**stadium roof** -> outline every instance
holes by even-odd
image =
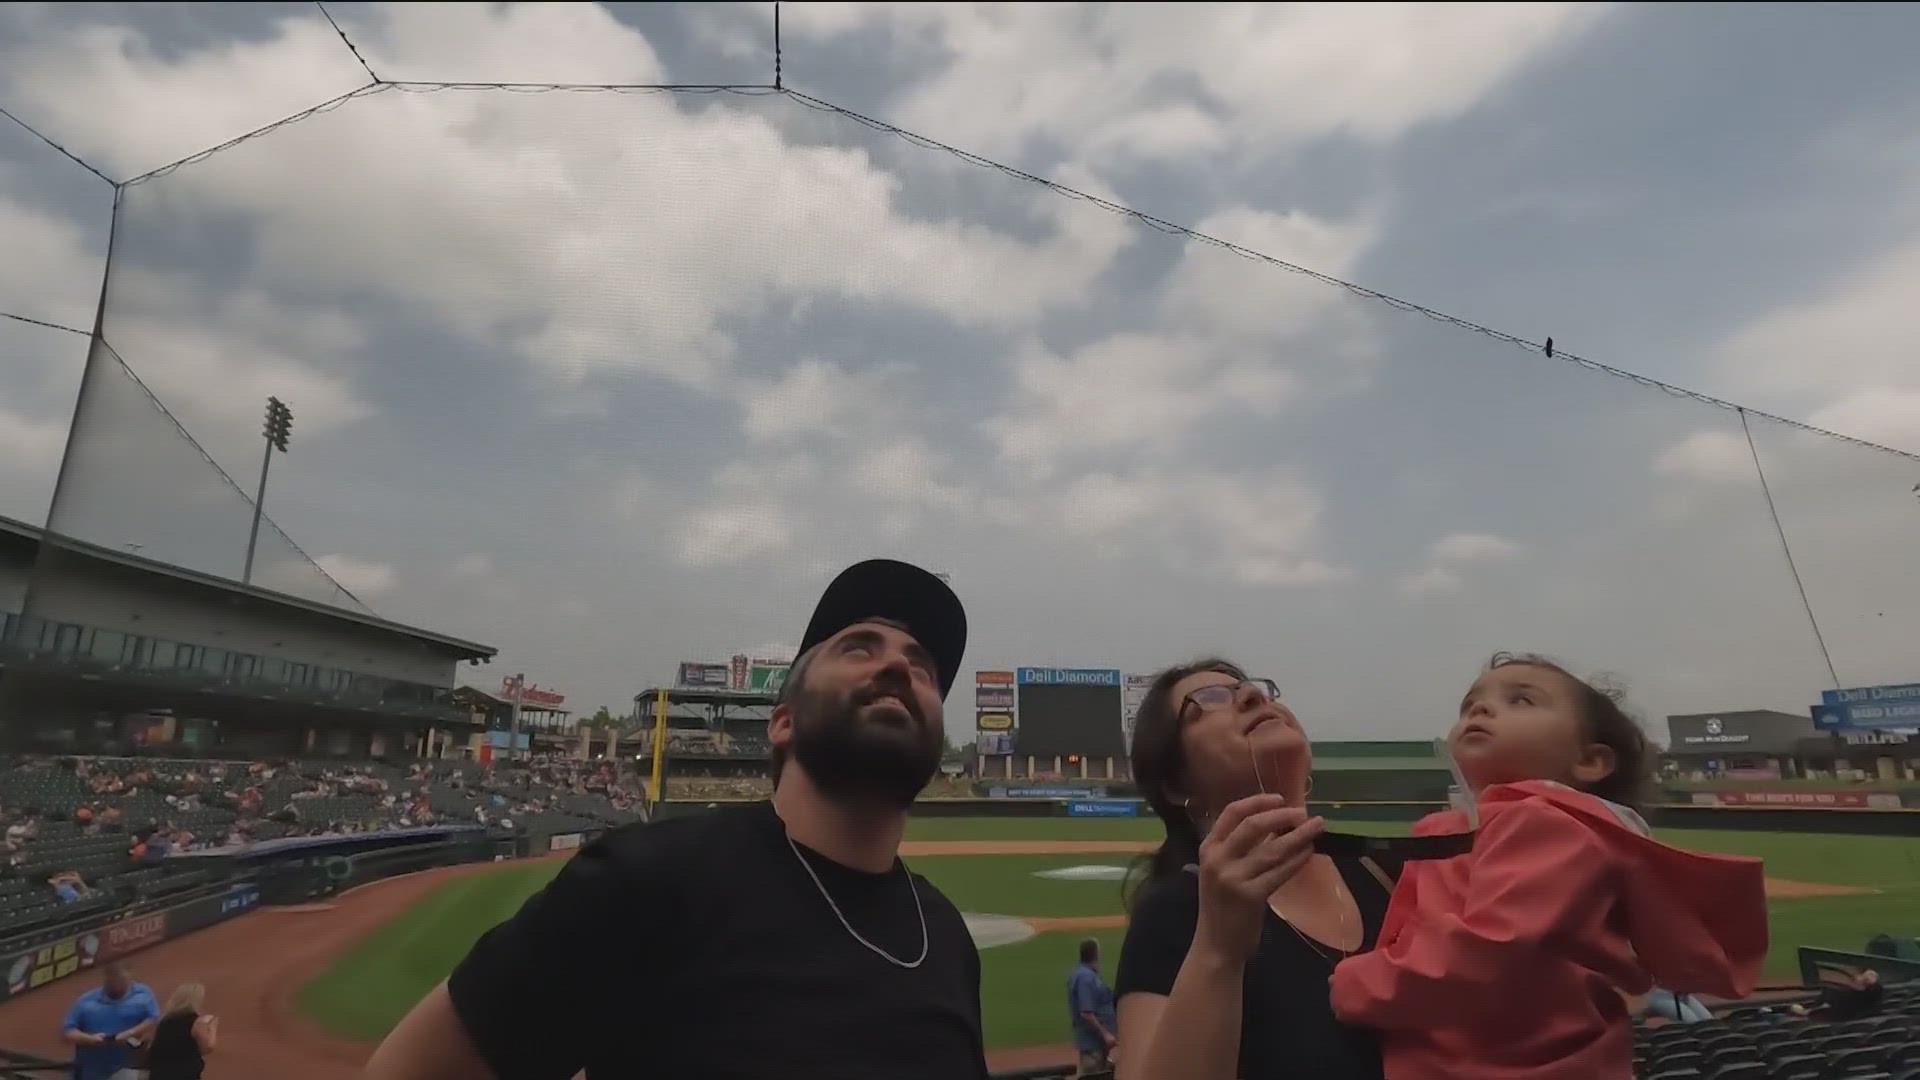
[[[639,692],[633,699],[638,703],[652,702],[664,690],[670,704],[698,703],[752,705],[773,705],[778,703],[778,695],[773,692],[701,687],[656,687]]]
[[[354,612],[280,592],[238,582],[68,537],[61,537],[60,545],[89,558],[268,603],[395,634],[444,648],[457,654],[458,658],[491,660],[498,652],[498,648],[410,626],[367,613]],[[0,533],[10,534],[39,544],[45,536],[45,528],[0,515]]]

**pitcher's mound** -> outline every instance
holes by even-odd
[[[1025,920],[1007,915],[964,913],[963,918],[977,948],[984,949],[1014,944],[1034,936],[1035,931]]]

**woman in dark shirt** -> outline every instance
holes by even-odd
[[[147,1080],[200,1080],[203,1074],[205,1057],[213,1051],[217,1042],[217,1017],[203,1014],[205,991],[200,983],[186,983],[177,988],[169,999],[167,1007],[153,1033],[146,1056]]]
[[[1336,860],[1311,851],[1323,823],[1304,814],[1312,752],[1297,720],[1278,700],[1277,689],[1225,661],[1210,658],[1159,674],[1138,708],[1132,752],[1134,778],[1166,829],[1166,839],[1131,898],[1131,914],[1116,977],[1119,1080],[1271,1080],[1310,1077],[1320,1080],[1381,1080],[1380,1055],[1372,1033],[1338,1024],[1329,1005],[1328,978],[1340,958],[1373,947],[1391,890],[1390,870],[1370,859]]]

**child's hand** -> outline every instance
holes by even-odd
[[[1313,840],[1325,829],[1322,818],[1309,818],[1303,809],[1287,807],[1282,795],[1262,794],[1235,801],[1224,810],[1200,846],[1200,898],[1194,945],[1235,963],[1244,963],[1258,946],[1260,927],[1271,895],[1313,857]]]

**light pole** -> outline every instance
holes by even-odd
[[[263,432],[266,442],[243,573],[243,584],[250,584],[269,468],[273,451],[277,449],[283,453],[287,452],[292,416],[289,408],[276,397],[270,397],[268,401]]]

